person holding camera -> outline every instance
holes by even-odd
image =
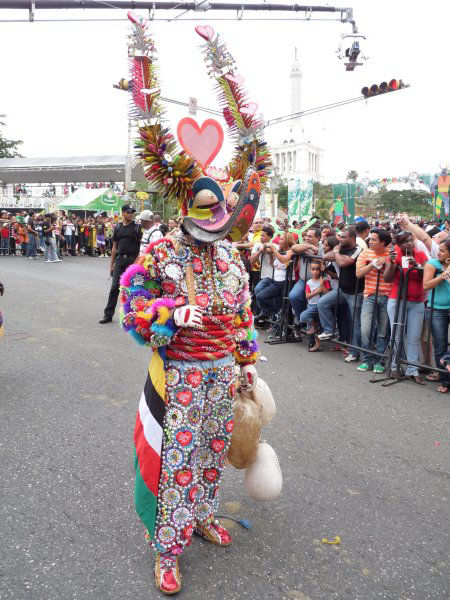
[[[115,229],[113,234],[110,267],[110,274],[112,278],[112,282],[107,304],[104,310],[104,316],[98,323],[103,324],[111,322],[116,308],[120,287],[120,278],[127,267],[134,263],[139,254],[141,241],[143,233],[142,227],[134,222],[136,210],[130,204],[125,204],[122,208],[122,216],[123,222],[118,224]]]
[[[273,273],[274,269],[273,264],[273,252],[270,244],[273,234],[273,229],[269,226],[264,226],[261,231],[260,241],[255,243],[252,248],[252,252],[250,258],[250,265],[252,269],[256,266],[259,268],[260,274],[260,280],[255,287],[253,293],[255,299],[259,293],[271,285],[273,281]],[[261,320],[259,317],[261,316],[262,320],[266,320],[264,316],[262,315],[255,315],[255,320]]]
[[[442,369],[443,364],[447,370],[447,374],[439,373],[440,384],[436,391],[443,393],[447,393],[449,388],[450,376],[448,364],[449,358],[447,354],[448,346],[448,330],[450,323],[450,236],[446,240],[441,242],[436,258],[430,259],[424,268],[423,286],[424,290],[428,291],[428,298],[427,317],[431,324],[436,365]],[[434,312],[431,320],[431,308]]]
[[[384,281],[388,283],[393,282],[387,304],[387,310],[392,331],[394,325],[400,278],[400,271],[397,267],[402,267],[405,280],[405,293],[407,293],[405,314],[398,314],[398,323],[403,323],[404,327],[397,325],[396,334],[397,351],[400,344],[400,334],[406,330],[406,345],[405,352],[408,363],[420,363],[420,341],[425,311],[423,281],[423,271],[422,267],[428,260],[426,254],[415,249],[414,237],[408,232],[402,232],[396,239],[397,245],[389,250],[389,261],[384,272]],[[407,363],[405,372],[406,376],[419,385],[425,385],[425,381],[419,375],[418,367]],[[395,353],[393,359],[395,363]]]
[[[45,247],[44,252],[44,258],[46,263],[50,263],[61,262],[56,252],[56,247],[54,243],[53,233],[57,226],[56,221],[52,220],[52,214],[46,213],[42,225],[42,230]]]

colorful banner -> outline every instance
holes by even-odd
[[[302,180],[299,179],[295,180],[290,180],[288,186],[288,216],[290,223],[294,220],[301,220],[308,216],[312,213],[313,181],[311,180]]]
[[[442,219],[449,217],[449,202],[450,180],[450,175],[446,173],[439,175],[437,179],[437,188],[435,194],[435,212],[436,218]]]
[[[333,184],[333,204],[330,210],[330,219],[333,224],[337,224],[340,222],[346,222],[353,223],[355,219],[355,197],[358,197],[362,194],[363,190],[359,183],[346,183],[342,184]]]

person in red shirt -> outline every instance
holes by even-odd
[[[404,327],[397,325],[396,334],[396,347],[400,346],[400,336],[405,332],[406,345],[405,352],[408,363],[419,363],[420,359],[420,340],[425,310],[423,282],[423,272],[422,268],[428,259],[424,253],[415,249],[414,239],[410,232],[403,232],[397,236],[397,245],[389,250],[389,261],[384,273],[384,282],[392,282],[387,307],[392,332],[394,326],[396,306],[398,299],[400,276],[399,268],[403,269],[404,281],[408,272],[408,280],[404,292],[407,296],[405,314],[400,314],[401,308],[398,316],[397,323],[404,323]],[[405,373],[411,380],[423,386],[425,382],[419,375],[418,366],[407,364]],[[393,361],[397,360],[394,353]],[[408,270],[415,266],[414,270]]]

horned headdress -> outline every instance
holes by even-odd
[[[271,166],[271,158],[263,137],[263,124],[257,114],[258,104],[249,101],[243,86],[243,77],[237,74],[234,60],[219,37],[210,26],[199,26],[194,29],[204,40],[203,50],[209,75],[216,81],[216,87],[229,133],[235,145],[235,153],[230,163],[223,170],[210,166],[223,144],[224,134],[221,126],[215,119],[208,119],[200,126],[190,117],[183,118],[176,129],[180,147],[165,122],[157,74],[156,51],[146,20],[129,13],[132,30],[129,46],[131,80],[121,87],[130,90],[132,98],[130,116],[138,124],[139,138],[136,142],[137,151],[144,167],[145,176],[166,199],[177,203],[183,217],[183,228],[197,240],[208,242],[227,237],[235,242],[244,235],[250,226],[258,206],[260,191],[265,186]]]

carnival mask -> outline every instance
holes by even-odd
[[[210,26],[196,27],[196,31],[206,42],[204,50],[208,73],[217,82],[225,120],[236,148],[235,156],[224,170],[210,166],[222,146],[224,137],[222,126],[215,120],[209,118],[200,125],[189,116],[178,123],[177,133],[180,149],[169,129],[162,126],[163,108],[160,103],[160,90],[156,75],[156,51],[148,29],[148,22],[132,13],[128,13],[133,29],[129,49],[131,68],[131,79],[122,88],[132,93],[133,101],[130,116],[137,121],[140,137],[135,144],[143,164],[146,178],[166,198],[177,202],[183,218],[182,227],[195,239],[206,243],[225,238],[237,241],[249,230],[258,206],[261,187],[265,185],[271,165],[270,155],[263,139],[263,122],[255,114],[259,106],[248,101],[242,88],[243,78],[235,72],[234,61],[223,43]]]

